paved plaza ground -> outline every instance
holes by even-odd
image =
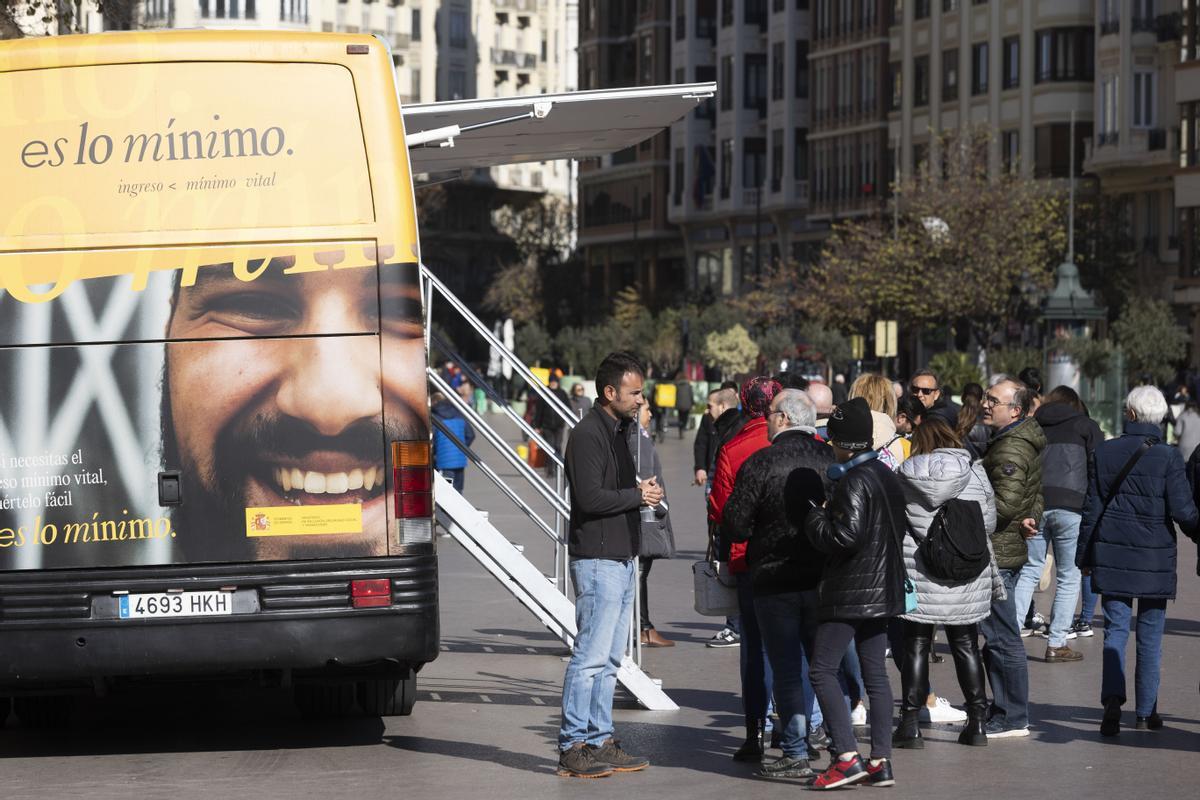
[[[741,734],[737,649],[711,650],[703,645],[721,623],[693,612],[690,563],[704,554],[703,490],[690,486],[691,432],[683,441],[671,434],[661,447],[680,558],[655,565],[651,581],[651,611],[660,631],[679,642],[673,649],[645,650],[645,665],[681,708],[674,712],[644,712],[625,696],[616,714],[618,733],[629,750],[648,755],[654,764],[647,772],[591,781],[555,778],[559,691],[564,665],[561,645],[450,539],[440,539],[443,653],[420,675],[420,699],[412,717],[302,723],[282,693],[188,685],[149,689],[84,707],[69,732],[24,732],[12,719],[0,735],[0,784],[6,797],[259,797],[263,798],[358,797],[460,798],[609,797],[719,798],[797,796],[799,786],[757,780],[750,767],[730,760]],[[1105,741],[1098,735],[1102,636],[1071,643],[1086,656],[1077,664],[1043,664],[1045,640],[1028,639],[1033,736],[970,749],[955,744],[955,727],[929,728],[926,749],[895,753],[896,789],[851,789],[913,798],[1014,797],[1196,797],[1191,769],[1200,746],[1200,580],[1195,576],[1196,546],[1181,543],[1180,599],[1169,606],[1160,706],[1167,727],[1159,732],[1134,732],[1131,707],[1121,737]],[[547,572],[552,562],[551,545],[472,468],[467,475],[467,494]],[[932,682],[957,706],[961,701],[949,658],[932,666]],[[1050,593],[1037,595],[1039,607],[1049,609]]]

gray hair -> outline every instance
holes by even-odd
[[[989,388],[994,388],[1002,384],[1011,384],[1014,388],[1013,398],[1012,402],[1019,410],[1022,419],[1028,416],[1032,408],[1034,393],[1023,381],[1006,374],[998,374],[991,376],[989,383]]]
[[[806,392],[795,389],[786,389],[779,393],[776,403],[776,410],[782,412],[787,418],[791,426],[814,428],[816,421],[816,411],[813,401]]]
[[[1139,386],[1130,391],[1125,402],[1127,409],[1134,413],[1136,421],[1154,425],[1160,424],[1168,410],[1168,405],[1161,391],[1153,386]]]

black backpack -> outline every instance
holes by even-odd
[[[950,498],[935,514],[925,538],[912,534],[918,544],[917,554],[928,575],[943,581],[959,583],[975,579],[988,567],[990,560],[987,538],[982,512],[977,502]]]

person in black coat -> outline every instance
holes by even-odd
[[[542,435],[551,446],[556,454],[562,454],[562,441],[565,422],[563,418],[556,409],[550,407],[548,403],[542,401],[537,404],[534,415],[533,426],[538,433]],[[571,409],[571,400],[560,387],[559,378],[552,373],[548,381],[548,389],[562,404],[565,409]],[[548,475],[553,475],[553,461],[546,459],[546,471]]]
[[[694,480],[696,485],[705,485],[706,493],[711,490],[711,484],[717,456],[722,445],[738,433],[744,425],[746,420],[739,410],[737,390],[728,386],[724,386],[709,393],[707,400],[707,409],[696,436],[693,449],[694,463]]]
[[[814,548],[804,532],[804,523],[810,509],[823,503],[829,481],[825,471],[833,461],[832,449],[815,438],[815,408],[805,392],[788,388],[774,398],[766,419],[771,445],[752,454],[738,471],[732,493],[724,508],[722,527],[729,540],[748,542],[747,557],[753,589],[755,611],[774,679],[773,690],[783,732],[781,739],[782,758],[761,768],[762,777],[801,778],[813,775],[808,759],[804,674],[806,654],[811,654],[817,621],[817,589],[825,559],[822,553]]]
[[[1125,651],[1130,629],[1133,603],[1137,601],[1137,662],[1135,684],[1137,727],[1155,729],[1162,726],[1157,707],[1166,602],[1176,596],[1177,562],[1176,524],[1187,535],[1196,540],[1200,516],[1185,474],[1185,465],[1178,449],[1161,441],[1159,424],[1167,411],[1166,399],[1155,386],[1141,386],[1132,390],[1126,399],[1127,419],[1123,436],[1100,444],[1094,453],[1075,563],[1092,578],[1093,590],[1101,594],[1105,625],[1101,699],[1104,706],[1101,735],[1116,736],[1120,731],[1121,707],[1126,699]],[[1129,464],[1133,465],[1123,480],[1117,481]]]
[[[829,768],[815,779],[814,788],[829,789],[862,781],[884,786],[893,784],[891,765],[893,697],[885,664],[888,619],[905,613],[905,573],[902,544],[907,522],[905,496],[898,478],[871,450],[873,423],[869,407],[861,397],[838,406],[830,418],[827,430],[839,465],[833,469],[840,477],[825,508],[812,509],[804,526],[813,547],[827,555],[818,590],[818,613],[821,621],[816,633],[810,676],[834,744],[835,758]],[[869,700],[871,759],[867,763],[860,757],[838,676],[839,665],[851,640],[855,641]]]

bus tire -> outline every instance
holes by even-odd
[[[410,671],[404,678],[384,678],[367,680],[359,683],[357,689],[359,704],[365,714],[369,716],[407,716],[411,714],[416,700],[416,675]]]
[[[347,716],[353,709],[355,697],[355,686],[351,683],[316,683],[294,685],[294,700],[302,718],[315,720],[329,719]]]
[[[12,706],[21,725],[28,729],[52,729],[66,727],[70,720],[72,708],[72,697],[62,695],[31,695],[12,699]]]

